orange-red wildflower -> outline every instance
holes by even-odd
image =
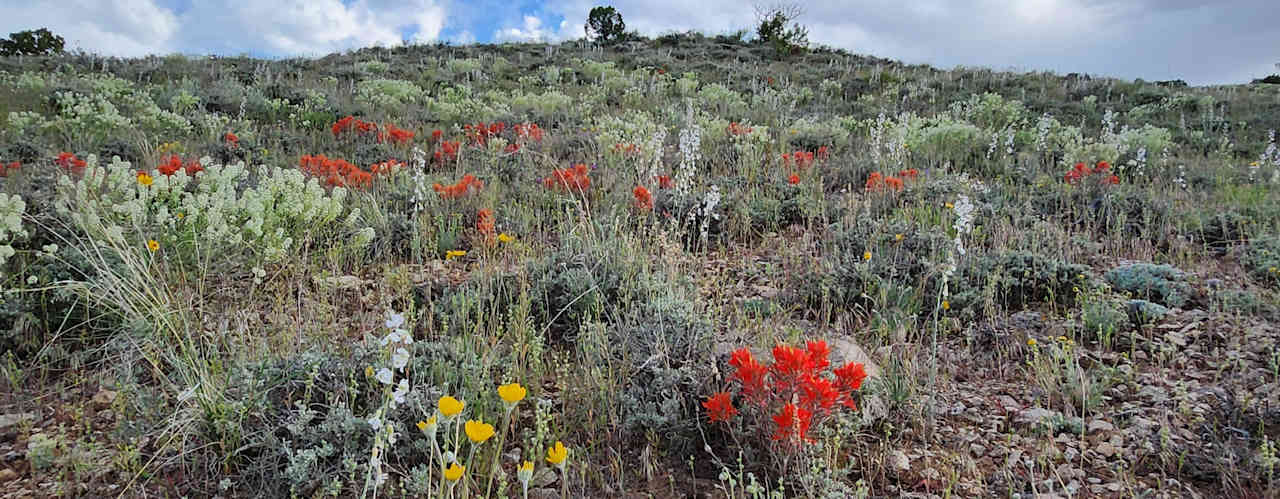
[[[635,204],[639,209],[648,211],[653,209],[653,201],[652,196],[648,189],[643,186],[638,186],[633,189],[633,195],[635,199]]]
[[[231,132],[227,132],[224,136],[224,142],[231,148],[237,148],[239,144],[239,139],[237,135]]]
[[[791,174],[788,180],[789,184],[794,185],[795,185],[799,184],[801,180],[799,176],[795,173]]]
[[[433,188],[439,195],[442,199],[456,199],[479,191],[484,188],[484,183],[471,174],[467,174],[459,181],[453,185],[445,186],[438,183],[434,184]]]
[[[783,407],[781,412],[772,418],[778,427],[772,439],[790,441],[794,440],[807,441],[808,437],[806,435],[811,423],[812,413],[792,403],[787,403]]]
[[[729,421],[733,416],[737,414],[737,410],[732,405],[730,394],[727,392],[720,392],[708,398],[702,405],[707,411],[708,417],[712,423]]]
[[[576,164],[572,168],[558,169],[554,170],[552,176],[544,179],[543,182],[546,187],[572,191],[582,192],[589,188],[591,184],[588,167],[584,164]]]
[[[660,189],[669,189],[673,187],[673,183],[671,177],[668,175],[658,175],[657,179]]]

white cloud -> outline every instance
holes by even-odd
[[[415,32],[412,38],[416,41],[433,41],[437,39],[445,21],[445,8],[434,0],[357,0],[348,6],[340,0],[288,0],[277,2],[206,1],[197,3],[182,16],[186,46],[192,51],[246,52],[250,51],[294,55],[316,55],[372,45],[396,45],[402,43],[405,33]]]
[[[546,41],[553,42],[582,37],[584,34],[582,26],[572,22],[567,18],[561,21],[557,28],[544,27],[542,18],[532,15],[525,15],[520,27],[508,26],[498,29],[493,36],[495,41],[508,41],[525,42]]]
[[[45,27],[65,39],[68,49],[81,49],[101,54],[117,56],[139,56],[170,51],[174,37],[179,29],[178,17],[170,10],[159,6],[152,0],[68,0],[42,3],[18,2],[0,4],[0,31],[5,34]]]

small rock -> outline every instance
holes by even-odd
[[[891,467],[900,472],[906,471],[910,469],[910,461],[906,454],[899,450],[895,450],[889,453],[889,459]]]
[[[1112,482],[1105,485],[1104,486],[1108,491],[1113,492],[1117,492],[1122,491],[1123,487],[1120,483],[1116,482]]]
[[[556,472],[552,471],[552,468],[547,467],[543,467],[537,472],[536,472],[530,483],[531,488],[545,488],[556,482],[557,476]],[[531,490],[531,498],[533,490]]]
[[[22,421],[27,420],[35,419],[36,415],[32,412],[27,412],[25,413],[16,413],[0,415],[0,429],[4,429],[17,424]]]
[[[1042,408],[1030,408],[1020,411],[1015,418],[1015,422],[1030,425],[1039,424],[1044,421],[1049,419],[1058,414],[1057,412]]]
[[[1087,430],[1089,434],[1092,434],[1100,432],[1109,432],[1115,430],[1114,426],[1110,423],[1104,420],[1098,419],[1094,419],[1088,425]]]
[[[92,401],[95,409],[101,410],[111,406],[118,394],[117,392],[100,388],[99,391],[93,396]]]
[[[13,470],[9,468],[4,469],[0,470],[0,482],[8,482],[18,478],[18,474]]]
[[[529,490],[529,498],[534,499],[559,499],[560,494],[555,488],[535,488]]]
[[[980,457],[984,456],[986,452],[986,448],[982,445],[977,443],[972,443],[970,446],[970,450],[974,457]]]
[[[1087,482],[1093,485],[1101,484],[1101,479],[1094,477],[1089,477],[1088,479],[1087,477]]]
[[[1108,442],[1102,442],[1095,447],[1096,451],[1103,456],[1109,458],[1117,454],[1118,450],[1115,446],[1112,445]]]

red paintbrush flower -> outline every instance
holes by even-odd
[[[733,407],[729,392],[720,392],[708,398],[702,405],[707,411],[708,417],[712,423],[719,422],[728,422],[738,411]]]

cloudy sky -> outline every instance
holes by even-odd
[[[1280,0],[807,0],[801,22],[809,28],[811,41],[860,53],[943,67],[982,66],[1003,70],[1047,70],[1155,80],[1182,78],[1193,84],[1240,83],[1276,72],[1280,57]],[[695,30],[711,34],[728,33],[754,25],[754,12],[739,0],[573,0],[539,2],[523,0],[283,0],[272,1],[180,0],[5,0],[0,7],[0,35],[44,26],[65,37],[69,47],[118,56],[176,53],[275,56],[317,56],[360,46],[442,41],[457,43],[542,40],[553,41],[581,37],[587,13],[594,5],[611,4],[622,14],[628,28],[652,36],[671,31]]]

